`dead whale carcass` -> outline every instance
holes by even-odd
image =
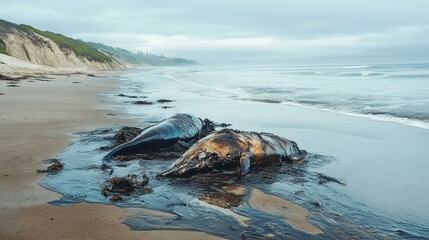
[[[175,145],[179,141],[187,142],[198,137],[203,127],[203,121],[199,118],[190,114],[185,114],[179,113],[155,125],[145,129],[136,137],[130,141],[120,145],[111,150],[103,159],[108,159],[113,156],[118,155],[127,155],[149,151],[155,151],[169,148]]]
[[[260,166],[265,166],[279,161],[302,162],[306,157],[308,153],[304,150],[300,150],[296,143],[273,134],[267,133],[246,132],[228,129],[225,129],[209,135],[199,141],[187,151],[167,169],[160,173],[159,176],[168,177],[186,177],[215,170],[225,170],[240,167],[241,174],[245,174],[251,169]]]

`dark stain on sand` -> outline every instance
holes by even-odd
[[[262,169],[257,169],[242,178],[222,172],[205,174],[183,179],[157,179],[156,175],[171,164],[175,159],[154,158],[125,161],[113,161],[103,162],[102,159],[106,152],[102,147],[112,145],[114,135],[119,129],[106,128],[87,132],[75,133],[77,139],[57,156],[64,164],[64,170],[47,174],[39,183],[44,187],[62,194],[61,198],[50,203],[56,205],[64,205],[82,202],[94,202],[143,209],[126,218],[122,221],[134,230],[175,229],[198,230],[233,239],[299,239],[308,238],[333,239],[366,238],[375,239],[400,238],[395,231],[393,221],[376,215],[341,192],[347,187],[339,184],[331,178],[321,174],[321,168],[336,159],[331,157],[317,154],[310,154],[308,161],[301,165],[275,165]],[[101,188],[113,177],[125,177],[131,174],[138,176],[147,175],[144,191],[133,191],[126,194],[120,194],[107,197],[101,193]],[[391,230],[382,232],[375,228],[376,225]]]

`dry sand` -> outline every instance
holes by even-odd
[[[18,59],[4,54],[0,54],[0,74],[7,76],[14,77],[37,76],[46,76],[47,74],[54,75],[61,75],[83,73],[88,73],[93,71],[86,68],[59,68],[53,67],[34,64],[29,62]]]
[[[46,167],[40,160],[54,157],[61,149],[68,145],[72,137],[70,133],[118,123],[127,124],[126,120],[115,117],[107,116],[106,113],[114,113],[107,104],[102,102],[100,93],[106,92],[117,84],[117,79],[113,77],[101,78],[94,78],[83,76],[64,76],[48,82],[22,80],[17,87],[6,87],[7,81],[0,81],[0,103],[0,239],[221,239],[205,233],[192,231],[133,231],[121,223],[121,219],[133,211],[108,205],[84,203],[61,207],[53,206],[46,203],[59,197],[57,193],[51,192],[41,187],[35,182],[44,175],[36,173],[36,169],[42,169]],[[27,69],[28,73],[35,72]]]

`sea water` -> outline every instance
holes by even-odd
[[[207,68],[201,67],[186,69],[176,69],[162,70],[164,75],[177,81],[194,87],[193,91],[203,91],[213,95],[223,94],[229,97],[243,100],[273,102],[327,111],[337,112],[342,114],[365,117],[381,121],[389,121],[422,128],[429,129],[429,64],[404,64],[398,65],[387,64],[383,65],[339,66],[273,67],[239,67]]]

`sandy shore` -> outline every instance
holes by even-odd
[[[121,223],[121,219],[132,212],[132,209],[125,209],[99,204],[92,204],[84,203],[61,207],[49,205],[48,201],[56,199],[59,195],[42,188],[35,182],[43,176],[35,171],[46,167],[41,160],[52,158],[63,148],[68,145],[72,137],[71,132],[91,129],[105,125],[122,124],[131,123],[131,120],[126,120],[106,115],[115,111],[108,109],[108,104],[101,101],[103,97],[99,94],[105,92],[117,85],[117,79],[112,76],[98,78],[76,75],[71,77],[64,76],[48,81],[21,81],[18,87],[7,87],[7,81],[0,81],[0,203],[0,239],[190,239],[220,239],[205,233],[190,231],[132,231],[126,226]]]
[[[8,78],[16,79],[17,78],[27,78],[30,76],[41,77],[49,75],[65,75],[83,73],[87,73],[94,72],[87,69],[81,68],[59,68],[39,65],[24,61],[4,54],[0,54],[0,79],[2,79],[2,76]]]

